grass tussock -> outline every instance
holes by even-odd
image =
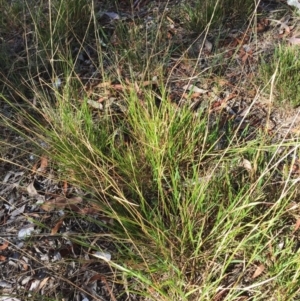
[[[170,99],[172,85],[168,72],[172,66],[172,55],[178,55],[176,46],[163,36],[169,16],[167,8],[157,15],[155,26],[142,27],[143,20],[139,18],[113,24],[104,22],[97,12],[95,6],[84,1],[57,1],[33,5],[29,0],[22,8],[25,32],[25,46],[19,76],[15,75],[15,66],[0,62],[1,73],[7,73],[1,85],[1,102],[8,105],[13,115],[2,114],[2,124],[13,129],[32,143],[39,153],[47,154],[54,164],[57,180],[63,180],[87,193],[85,201],[95,205],[103,215],[110,218],[112,222],[105,225],[109,235],[108,239],[115,251],[108,263],[122,281],[127,294],[134,293],[146,300],[281,300],[296,300],[299,296],[298,282],[299,278],[298,239],[294,229],[298,214],[298,179],[295,173],[299,151],[298,140],[275,140],[263,129],[257,128],[253,139],[248,139],[249,126],[241,129],[242,123],[237,125],[226,115],[214,116],[211,99],[204,108],[195,112],[184,102],[176,103]],[[193,9],[203,5],[202,1],[195,1],[195,7],[185,3],[185,27],[190,30],[196,27],[208,32],[228,16],[255,13],[252,1],[232,1],[229,7],[222,1],[205,1],[204,10]],[[282,58],[277,65],[277,80],[282,90],[296,75],[297,66],[292,54],[279,51],[274,54],[274,62]],[[79,235],[75,240],[83,246],[89,246],[89,242]],[[6,14],[14,14],[15,4],[7,4]],[[214,77],[213,66],[201,81]],[[101,6],[102,12],[118,7]],[[3,17],[0,26],[5,27],[8,21]],[[4,56],[5,48],[0,48],[0,57]],[[93,245],[93,251],[103,251]],[[192,91],[186,98],[191,99]]]
[[[204,32],[208,25],[209,29],[216,28],[222,28],[223,22],[230,22],[234,21],[243,22],[247,21],[247,19],[253,15],[254,3],[253,1],[245,0],[247,1],[235,0],[221,0],[215,1],[209,0],[199,1],[195,0],[185,4],[183,8],[186,14],[187,21],[186,24],[190,29],[194,30],[196,29],[199,33]]]
[[[299,68],[299,63],[298,59],[299,54],[299,50],[297,46],[284,46],[279,45],[275,50],[274,56],[270,60],[270,62],[264,62],[261,67],[261,72],[266,80],[272,76],[275,75],[274,89],[274,93],[278,102],[286,105],[297,106],[299,105],[299,99],[298,84],[292,90],[290,86],[295,84],[298,80]]]

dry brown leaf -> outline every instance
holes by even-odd
[[[242,165],[246,170],[251,171],[252,171],[252,166],[250,161],[246,159],[243,159],[242,164]]]
[[[193,93],[190,95],[186,93],[183,93],[182,97],[186,99],[193,99],[198,97],[202,95],[199,93]]]
[[[74,212],[81,214],[85,214],[86,213],[82,213],[82,208],[76,204],[71,204],[67,207],[70,208],[71,211]]]
[[[91,107],[95,109],[102,110],[103,108],[103,104],[98,102],[91,99],[88,99],[87,102],[89,105]]]
[[[94,275],[89,279],[87,283],[92,283],[99,280],[100,280],[101,282],[104,277],[104,276],[100,274],[96,274]]]
[[[48,166],[48,158],[46,156],[42,156],[40,160],[40,166],[38,170],[38,171],[42,172],[42,173],[46,171],[46,169]]]
[[[209,91],[208,90],[202,89],[197,87],[197,86],[191,84],[189,85],[184,85],[182,88],[186,90],[191,91],[193,93],[205,94]]]
[[[242,57],[241,59],[244,64],[247,60],[249,56],[248,53],[245,53]]]
[[[5,250],[8,246],[9,244],[7,240],[6,242],[5,242],[1,245],[0,246],[0,250]]]
[[[38,290],[41,290],[47,282],[50,277],[47,277],[43,279],[39,285]]]
[[[76,197],[70,198],[68,199],[62,196],[46,201],[43,205],[42,203],[41,208],[46,211],[50,211],[56,209],[63,209],[70,206],[70,205],[74,205],[82,202],[82,198],[80,197]]]
[[[82,214],[89,215],[94,215],[99,213],[99,210],[94,209],[96,208],[88,207],[90,208],[85,207],[87,208],[80,208],[80,210],[78,212]]]
[[[21,263],[24,271],[27,271],[29,267],[27,263],[23,260],[22,259]]]
[[[114,88],[116,90],[123,91],[124,89],[124,87],[120,84],[115,84],[111,86],[113,87],[111,88]]]
[[[259,20],[259,21],[257,25],[256,30],[258,33],[263,32],[267,29],[269,24],[269,20],[268,20],[266,18]]]
[[[69,182],[65,181],[63,183],[63,194],[66,195],[68,190],[68,183]]]
[[[225,289],[221,289],[213,298],[213,301],[219,301],[223,299],[224,295],[226,295],[227,291]]]
[[[37,164],[37,162],[33,165],[32,170],[33,171],[31,172],[36,173],[37,169],[38,162]]]
[[[111,82],[109,81],[107,82],[102,82],[96,85],[95,88],[103,88],[111,86]]]
[[[51,231],[51,235],[55,235],[58,231],[63,223],[64,218],[63,218],[61,219],[60,219],[52,229]]]
[[[30,196],[34,196],[38,195],[38,193],[34,186],[34,182],[31,182],[27,187],[27,191],[29,195]]]
[[[144,81],[143,84],[144,87],[151,85],[158,85],[158,81],[156,80],[150,80],[148,81]]]
[[[300,225],[300,219],[298,218],[297,220],[294,228],[293,233],[297,231],[299,229]]]
[[[261,264],[258,266],[257,267],[253,275],[252,274],[252,279],[254,279],[258,277],[262,274],[265,269],[265,266],[262,264]]]
[[[217,79],[218,85],[222,87],[226,85],[230,85],[229,86],[232,84],[227,81],[229,80],[224,79],[220,78],[222,79]]]
[[[109,97],[107,96],[101,96],[103,97],[99,97],[97,100],[98,103],[101,103],[109,99]]]

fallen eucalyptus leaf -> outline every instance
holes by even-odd
[[[88,98],[87,102],[90,106],[96,109],[103,110],[103,104],[93,100],[89,99]]]
[[[27,187],[27,191],[29,195],[30,196],[32,196],[30,197],[38,195],[38,193],[34,186],[34,182],[31,182]]]
[[[252,279],[254,279],[258,277],[262,274],[265,269],[265,266],[262,264],[261,264],[258,266],[257,267],[253,275],[252,274]]]
[[[208,91],[197,87],[191,84],[189,85],[187,85],[183,86],[183,89],[187,89],[185,90],[191,91],[195,93],[197,93],[204,94],[208,92]]]
[[[34,230],[34,225],[32,224],[30,224],[26,226],[20,230],[19,230],[18,234],[18,238],[21,239],[25,239],[31,235]]]
[[[95,252],[94,254],[92,254],[93,256],[104,260],[108,262],[109,261],[111,260],[111,254],[106,252],[100,252],[99,251]]]

